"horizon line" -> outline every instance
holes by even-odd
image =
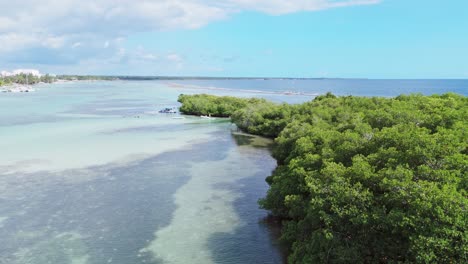
[[[265,80],[274,79],[278,80],[282,79],[291,80],[340,80],[338,79],[347,80],[468,80],[468,77],[446,78],[380,78],[358,77],[266,77],[258,76],[254,77],[240,76],[200,76],[182,75],[178,76],[164,75],[122,75],[92,74],[53,74],[56,76],[66,76],[89,77],[104,77],[127,78],[140,78],[143,80],[144,78],[161,79],[248,79]]]

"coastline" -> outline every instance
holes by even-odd
[[[354,247],[359,254],[346,256],[347,251],[336,251],[329,257],[333,259],[340,259],[344,256],[357,262],[386,259],[411,261],[429,255],[437,260],[446,260],[448,255],[456,262],[466,260],[462,248],[456,246],[462,239],[465,226],[460,220],[466,200],[463,196],[464,190],[457,180],[463,177],[456,173],[463,170],[463,164],[455,163],[434,166],[428,161],[463,156],[466,139],[461,132],[465,130],[464,115],[466,97],[452,93],[428,96],[420,94],[401,95],[391,99],[380,97],[339,97],[329,93],[301,105],[274,105],[259,101],[256,105],[249,104],[243,108],[241,103],[244,99],[233,100],[229,97],[217,97],[210,95],[181,95],[179,99],[186,114],[194,110],[230,109],[233,123],[245,133],[275,138],[273,154],[278,166],[266,180],[270,186],[267,196],[259,200],[260,207],[269,211],[275,220],[283,222],[281,237],[289,249],[288,259],[290,263],[329,262],[321,256],[329,253],[333,246],[343,244],[343,248]],[[376,223],[368,223],[366,218],[355,218],[363,215],[380,214],[382,207],[395,201],[404,206],[389,209],[389,214],[396,212],[411,220],[411,225],[402,226],[399,221],[388,221],[387,217],[375,219]],[[421,233],[430,234],[431,239],[448,241],[446,247],[440,248],[429,247],[421,249],[411,244],[400,243],[414,237],[421,239]],[[394,190],[400,188],[415,189],[415,197],[430,197],[429,193],[438,195],[434,198],[428,198],[427,204],[421,205]],[[311,243],[320,243],[324,232],[332,234],[327,239],[333,242],[328,248],[309,250]],[[367,231],[384,225],[387,230],[399,230],[396,236],[392,231],[383,236],[388,239],[382,243],[382,235]],[[432,208],[441,206],[458,201],[454,206],[446,209],[444,215],[437,214]],[[410,175],[404,181],[393,173],[395,167]],[[429,166],[439,177],[428,177],[420,172]],[[439,236],[439,232],[448,228],[454,230],[453,234]],[[391,247],[398,247],[397,252],[406,252],[404,258],[398,253],[392,256]],[[443,119],[429,118],[444,114],[451,110],[451,115]],[[429,223],[420,214],[428,215],[430,219],[435,219],[434,223]],[[445,144],[443,137],[449,136],[452,144]],[[395,165],[394,152],[400,152],[399,159]],[[453,171],[452,175],[438,173],[449,169]],[[385,253],[379,253],[374,247],[385,248]],[[342,232],[348,237],[356,237],[354,241],[346,240]],[[419,112],[418,120],[414,121],[414,112]],[[435,106],[436,112],[429,110],[428,105]],[[425,226],[418,229],[411,229],[412,225]],[[367,248],[376,253],[369,256]],[[446,181],[446,177],[453,177],[454,181]],[[384,106],[385,111],[372,105]],[[384,183],[376,187],[376,180]],[[367,250],[359,252],[359,247]],[[350,117],[348,113],[353,113],[354,117]],[[380,122],[386,116],[386,122]],[[388,155],[390,149],[393,155]],[[443,153],[441,158],[437,153]],[[353,210],[348,209],[351,204]]]
[[[246,93],[255,94],[259,94],[282,95],[292,95],[309,96],[314,97],[319,95],[319,93],[310,93],[290,91],[264,91],[258,90],[246,89],[238,90],[240,89],[227,88],[211,86],[186,85],[184,84],[171,82],[169,83],[165,83],[169,86],[168,87],[176,89],[198,90],[219,91],[234,92],[238,92],[240,91]]]
[[[0,86],[0,92],[3,93],[8,93],[29,92],[33,92],[37,90],[33,88],[32,89],[32,85],[24,85],[16,83],[12,84],[10,84],[2,86]]]

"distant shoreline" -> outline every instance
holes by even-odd
[[[468,78],[393,78],[358,78],[336,77],[260,77],[225,77],[203,76],[157,76],[122,75],[56,75],[57,79],[65,79],[74,77],[78,80],[127,80],[140,81],[163,80],[256,80],[260,81],[267,80],[335,80],[367,80],[371,81],[382,80],[415,80],[413,81],[422,80],[468,80]]]
[[[177,83],[167,83],[167,85],[171,88],[177,89],[198,90],[221,91],[228,91],[232,92],[232,91],[245,93],[258,94],[262,94],[285,95],[290,95],[311,96],[317,96],[320,94],[316,93],[308,93],[292,91],[264,91],[260,90],[244,89],[240,90],[240,89],[225,88],[221,87],[205,86],[189,85]]]
[[[56,75],[53,82],[68,81],[154,81],[158,80],[167,81],[201,80],[199,81],[208,80],[206,81],[215,80],[254,80],[258,81],[279,80],[318,80],[316,81],[325,80],[367,80],[371,81],[384,80],[415,80],[413,81],[422,80],[468,80],[461,78],[435,79],[429,78],[417,78],[391,79],[381,78],[383,79],[375,78],[356,78],[334,77],[221,77],[199,76],[144,76],[122,75]],[[0,87],[4,87],[5,85],[0,82]]]
[[[310,77],[221,77],[199,76],[143,76],[121,75],[57,75],[57,78],[60,79],[91,80],[133,80],[137,81],[156,80],[365,80],[368,78],[334,78],[318,77],[314,78]]]

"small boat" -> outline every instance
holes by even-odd
[[[174,116],[176,117],[172,117],[172,119],[185,119],[185,117],[181,116]]]
[[[165,109],[161,109],[159,112],[159,113],[163,113],[172,114],[177,113],[177,110],[174,108],[163,108]]]
[[[211,114],[207,115],[209,116],[203,115],[199,116],[202,118],[208,119],[212,119]]]
[[[6,91],[9,92],[13,93],[28,92],[33,92],[36,90],[30,87],[31,86],[16,85],[11,88]]]

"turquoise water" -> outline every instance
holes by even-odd
[[[233,133],[234,129],[227,120],[208,120],[197,117],[173,119],[173,115],[157,114],[158,109],[177,105],[176,100],[179,91],[159,82],[81,82],[38,86],[35,94],[0,94],[0,263],[217,263],[282,263],[282,258],[270,227],[262,222],[267,213],[257,208],[256,200],[263,196],[267,188],[264,180],[275,166],[265,142],[258,138],[251,138]]]
[[[341,94],[393,96],[405,92],[440,93],[452,91],[467,95],[468,81],[377,81],[349,80],[347,87],[343,80],[290,81],[238,80],[234,81],[132,81],[59,83],[48,85],[38,85],[36,93],[0,94],[0,263],[48,263],[59,264],[74,263],[283,263],[283,257],[275,237],[276,229],[265,223],[266,212],[258,208],[256,201],[266,193],[267,186],[264,180],[277,165],[271,156],[265,140],[236,133],[234,128],[227,120],[190,117],[175,120],[173,115],[157,114],[159,109],[178,105],[176,100],[179,93],[209,93],[223,95],[264,97],[275,101],[296,103],[312,99],[314,95],[330,91]],[[283,91],[294,91],[302,94],[285,95]]]

